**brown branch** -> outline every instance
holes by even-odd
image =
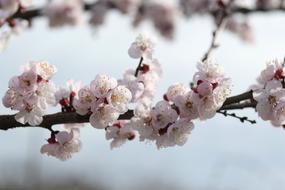
[[[258,102],[253,101],[255,102],[246,102],[234,104],[228,105],[223,105],[219,110],[219,111],[222,110],[234,110],[248,108],[255,108],[257,103]]]
[[[249,100],[253,100],[253,96],[252,94],[253,92],[251,91],[249,91],[238,95],[227,98],[223,105],[228,105],[241,102],[241,101],[249,99]]]
[[[50,130],[53,125],[65,124],[78,123],[88,123],[90,115],[81,116],[76,113],[72,112],[66,113],[62,112],[58,113],[47,115],[43,117],[43,122],[38,126],[37,127],[45,128]],[[228,110],[240,109],[247,108],[253,108],[256,106],[256,102],[246,102],[238,104],[236,103],[242,101],[249,100],[253,96],[248,92],[236,96],[228,97],[223,106],[217,111]],[[32,127],[28,124],[22,124],[16,121],[14,117],[16,115],[0,115],[0,130],[6,130],[21,127]],[[129,110],[129,111],[119,117],[119,120],[126,120],[131,119],[134,115],[132,110]]]

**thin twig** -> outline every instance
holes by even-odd
[[[247,119],[249,118],[245,116],[241,117],[243,116],[238,116],[237,114],[233,113],[229,113],[226,111],[217,111],[217,113],[219,113],[225,116],[225,117],[229,116],[240,120],[240,122],[245,123],[243,122],[248,122],[252,124],[256,124],[256,121],[254,120]]]
[[[216,24],[216,28],[213,32],[212,34],[212,38],[210,46],[206,52],[202,59],[202,62],[206,61],[210,56],[213,51],[220,46],[218,45],[217,40],[218,42],[218,35],[223,29],[226,23],[226,21],[229,15],[229,9],[231,6],[233,2],[233,0],[230,0],[229,3],[220,9],[214,14],[213,15],[217,22]]]

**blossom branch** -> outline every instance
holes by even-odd
[[[281,7],[265,8],[254,8],[236,7],[232,7],[229,11],[230,15],[237,14],[243,14],[247,15],[251,14],[262,13],[281,12],[285,12],[285,7],[279,6]],[[31,20],[34,18],[43,16],[43,9],[39,8],[35,9],[31,9],[26,11],[22,11],[20,10],[11,17],[12,18],[19,18],[27,20]],[[91,10],[93,6],[94,6],[98,3],[96,2],[94,3],[85,3],[84,6],[84,10],[87,11]],[[108,3],[108,8],[111,9],[115,9],[117,8],[114,4],[110,3]],[[213,11],[211,11],[210,14],[215,15],[220,11],[215,10]]]
[[[45,128],[50,130],[53,125],[63,124],[80,123],[88,123],[90,115],[88,115],[82,116],[74,112],[61,112],[53,114],[47,115],[43,117],[43,122],[38,126],[37,127]],[[247,108],[253,108],[256,106],[256,102],[250,102],[238,103],[242,101],[248,100],[252,97],[252,93],[251,91],[227,98],[224,104],[218,111],[219,112],[223,110],[233,110]],[[6,130],[21,127],[34,127],[27,124],[22,124],[16,121],[14,117],[16,116],[14,115],[0,115],[0,130]],[[127,120],[131,119],[134,115],[132,110],[130,110],[124,114],[120,115],[119,120]]]

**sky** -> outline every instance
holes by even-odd
[[[255,125],[241,123],[237,120],[219,115],[212,119],[204,122],[195,122],[195,128],[185,146],[157,150],[154,144],[146,144],[137,141],[130,142],[115,150],[110,150],[109,142],[105,140],[104,132],[93,128],[89,124],[82,130],[81,137],[83,145],[82,151],[74,156],[71,160],[64,162],[40,154],[40,148],[45,142],[49,135],[49,131],[42,129],[15,129],[7,131],[0,131],[0,184],[5,182],[8,178],[12,178],[23,183],[28,179],[30,170],[38,175],[32,176],[38,180],[51,179],[59,179],[63,176],[78,176],[90,182],[102,181],[115,189],[121,189],[137,184],[142,184],[146,181],[152,181],[176,186],[182,189],[238,189],[280,190],[285,188],[284,160],[285,156],[285,131],[280,128],[274,128],[267,122],[260,120],[254,110],[243,110],[236,113],[247,116],[259,122]],[[190,20],[180,18],[177,22],[177,29],[174,41],[167,41],[156,34],[148,24],[136,29],[131,28],[129,19],[114,12],[108,18],[104,26],[96,31],[84,24],[75,28],[69,27],[58,29],[49,29],[45,19],[38,19],[34,24],[33,28],[14,38],[10,43],[7,49],[0,56],[1,71],[0,80],[0,92],[2,97],[7,89],[9,78],[20,73],[19,67],[32,60],[47,60],[58,68],[58,72],[53,80],[55,84],[62,85],[68,79],[80,80],[87,85],[98,74],[107,74],[119,79],[127,68],[136,68],[138,61],[128,57],[127,51],[130,44],[140,32],[147,31],[156,38],[155,57],[160,60],[163,70],[163,76],[157,89],[156,101],[160,100],[163,94],[171,84],[178,82],[188,84],[196,70],[196,63],[203,55],[210,43],[213,25],[209,17],[195,17]],[[233,35],[226,32],[222,33],[220,40],[221,47],[215,52],[214,56],[218,63],[224,66],[226,72],[232,79],[232,95],[245,92],[265,66],[266,61],[273,58],[283,59],[285,55],[285,29],[284,25],[285,19],[284,13],[273,13],[275,14],[254,15],[249,18],[255,35],[255,42],[251,44],[244,43]],[[0,114],[14,113],[0,105]],[[60,110],[58,107],[49,110],[49,114]]]

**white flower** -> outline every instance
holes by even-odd
[[[81,142],[79,138],[79,134],[78,131],[72,130],[71,131],[71,132],[62,131],[53,136],[48,140],[50,144],[43,145],[41,148],[41,152],[42,154],[46,154],[49,156],[53,156],[63,161],[64,161],[71,158],[73,154],[79,152],[81,148]]]
[[[52,27],[59,27],[65,25],[78,25],[81,20],[81,18],[83,14],[83,8],[82,1],[80,0],[56,0],[49,2],[45,8],[44,12],[47,17],[48,17],[49,21],[49,25]]]
[[[4,106],[8,108],[12,108],[12,110],[15,105],[17,100],[20,95],[14,90],[13,89],[9,89],[5,94],[6,95],[2,98],[2,102]]]
[[[18,78],[18,89],[20,93],[24,96],[35,91],[37,87],[37,74],[34,72],[30,70],[30,71],[25,72],[21,75]],[[16,81],[17,80],[13,81],[16,82]]]
[[[139,134],[139,137],[140,141],[151,140],[155,140],[156,136],[157,138],[157,133],[156,133],[151,125],[151,119],[150,117],[146,118],[133,117],[131,120],[130,125],[131,125],[133,129],[137,130]]]
[[[38,61],[36,62],[34,61],[30,63],[30,68],[36,73],[43,79],[46,80],[50,80],[54,75],[57,71],[56,67],[50,64],[46,61]]]
[[[260,75],[257,79],[258,83],[264,85],[268,82],[274,79],[274,80],[278,80],[285,76],[284,68],[282,64],[282,63],[275,59],[268,62],[266,68],[262,71]]]
[[[142,58],[142,57],[146,59],[151,59],[152,57],[153,49],[154,45],[152,41],[147,37],[141,34],[136,38],[135,42],[132,43],[130,49],[129,47],[128,53],[130,57],[135,59]]]
[[[124,85],[131,91],[132,95],[132,102],[136,102],[142,95],[144,91],[145,88],[143,82],[139,81],[133,74],[125,74],[123,79],[120,82],[119,80],[119,84]]]
[[[76,110],[77,113],[81,115],[85,115],[86,114],[91,110],[92,102],[94,102],[96,98],[95,97],[92,93],[89,87],[84,87],[80,89],[78,93],[78,97],[74,100],[74,106]]]
[[[48,82],[50,83],[40,83],[37,88],[36,93],[38,100],[38,105],[43,109],[47,109],[48,107],[48,105],[54,105],[56,104],[56,100],[54,95],[55,93],[55,88],[53,84],[54,83]]]
[[[166,95],[166,99],[170,101],[174,101],[177,96],[183,95],[190,91],[190,90],[191,89],[183,84],[179,83],[177,84],[171,85],[168,89]]]
[[[199,62],[197,65],[198,72],[196,72],[193,78],[194,79],[194,83],[196,83],[200,80],[206,80],[212,83],[216,82],[222,77],[224,77],[224,71],[223,67],[222,67],[214,62],[214,60],[208,59],[207,60],[203,62]]]
[[[130,124],[128,123],[120,123],[116,124],[112,125],[114,126],[107,127],[106,132],[106,138],[107,140],[111,140],[112,138],[111,146],[112,150],[114,148],[116,148],[122,145],[128,140],[133,140],[135,137],[135,133]]]
[[[107,105],[103,107],[100,107],[90,116],[89,120],[91,125],[96,128],[99,129],[103,129],[107,127],[108,126],[112,125],[119,117],[120,113],[113,107],[109,105]]]
[[[167,128],[167,132],[164,134],[158,137],[156,141],[156,144],[159,149],[173,146],[178,145],[178,146],[182,146],[186,143],[191,132],[194,128],[194,125],[190,120],[186,119],[180,119],[178,120]]]
[[[194,128],[194,124],[189,120],[185,119],[181,119],[177,121],[168,128],[167,133],[168,138],[176,145],[182,146],[186,143],[191,132]]]
[[[128,104],[131,100],[132,99],[132,95],[129,89],[122,85],[120,85],[118,86],[109,92],[108,97],[107,95],[107,100],[109,104],[113,106],[114,108],[118,110],[118,112],[123,113],[127,111],[128,109]]]
[[[277,81],[271,81],[267,83],[266,87],[262,90],[260,94],[254,97],[254,98],[257,102],[256,110],[257,110],[259,116],[264,120],[271,120],[274,124],[279,123],[279,126],[283,121],[281,120],[281,116],[282,112],[280,112],[280,108],[284,108],[283,104],[285,103],[285,98],[284,100],[285,94],[285,89],[282,88],[282,86],[281,82]],[[279,122],[276,121],[279,120]],[[275,119],[278,118],[277,120]]]
[[[43,117],[44,113],[42,109],[36,106],[31,105],[27,104],[26,104],[24,109],[20,110],[15,116],[15,120],[18,122],[22,124],[26,124],[27,123],[32,126],[36,126],[40,125],[43,120]]]
[[[152,125],[155,129],[159,130],[159,129],[167,127],[168,125],[173,123],[178,117],[177,111],[173,109],[169,103],[165,101],[161,101],[156,104],[156,105],[151,111]]]
[[[229,94],[229,92],[228,88],[225,88],[221,87],[215,89],[213,94],[206,96],[202,97],[195,93],[193,95],[193,102],[197,103],[196,104],[197,110],[198,108],[199,118],[202,120],[209,119],[215,116],[216,112],[223,104]]]
[[[152,106],[152,101],[150,99],[146,98],[145,98],[143,99],[142,99],[138,102],[136,108],[135,106],[134,115],[141,118],[143,118],[147,117],[151,114],[150,113]]]
[[[105,98],[109,92],[110,90],[114,89],[117,85],[117,80],[114,78],[109,77],[106,75],[97,75],[95,79],[95,80],[92,81],[90,87],[91,92],[98,98]]]
[[[184,118],[195,119],[199,116],[197,106],[194,101],[193,98],[193,92],[189,91],[187,94],[176,96],[174,100],[174,104],[178,107],[179,111],[179,114],[181,118]]]

